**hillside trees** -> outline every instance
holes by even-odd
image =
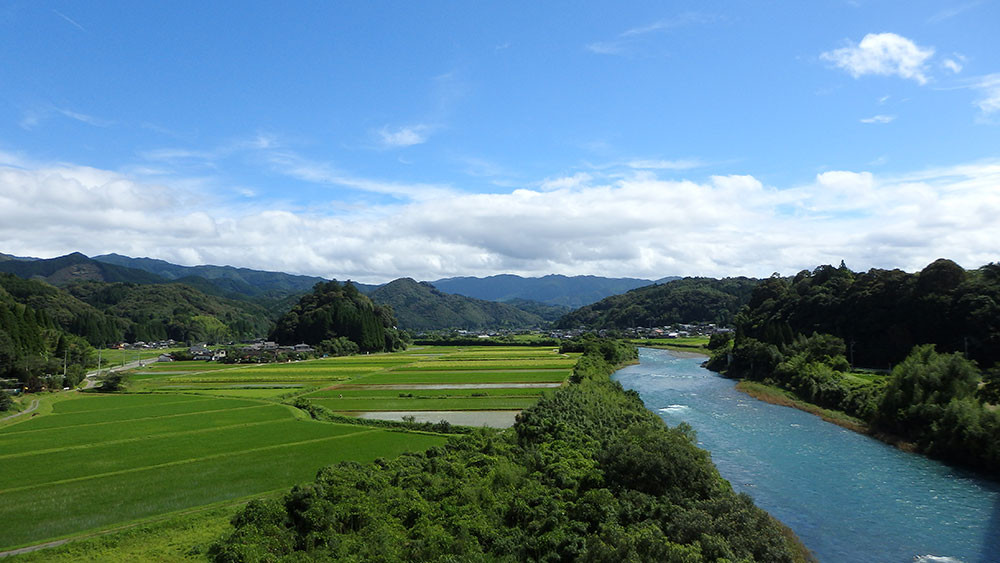
[[[315,346],[322,345],[343,348],[343,344],[336,344],[339,338],[345,338],[357,345],[358,349],[363,352],[390,351],[405,348],[403,340],[394,326],[395,320],[391,308],[376,305],[367,297],[361,294],[353,284],[332,281],[316,284],[312,292],[302,297],[292,309],[278,320],[270,335],[271,339],[283,344],[306,343]]]
[[[749,299],[758,280],[739,277],[719,280],[708,278],[686,278],[632,290],[624,294],[612,296],[567,314],[556,323],[557,328],[569,329],[583,327],[590,329],[620,329],[640,326],[649,327],[692,322],[711,322],[730,325],[734,316]]]
[[[45,386],[75,385],[81,378],[92,349],[83,339],[66,333],[59,329],[43,311],[37,311],[29,305],[20,303],[0,285],[0,379],[12,379],[32,390],[38,390]],[[62,375],[65,370],[67,376],[65,382]]]

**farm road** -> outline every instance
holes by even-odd
[[[0,422],[22,415],[29,413],[35,410],[39,405],[39,399],[33,399],[29,407],[23,411],[7,416],[3,418],[0,418]]]

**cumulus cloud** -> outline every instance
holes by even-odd
[[[928,81],[926,74],[926,62],[935,52],[933,48],[923,48],[918,46],[911,40],[894,33],[867,34],[858,44],[822,53],[821,58],[831,62],[836,66],[847,71],[856,78],[867,74],[884,75],[894,75],[914,80],[923,85]]]
[[[378,282],[406,275],[426,280],[455,275],[489,275],[504,272],[532,275],[555,273],[657,278],[668,274],[768,276],[773,271],[788,273],[843,259],[853,268],[894,267],[915,270],[943,255],[971,267],[996,259],[995,241],[1000,239],[1000,162],[979,162],[891,178],[864,171],[826,171],[802,186],[772,187],[749,175],[720,175],[696,182],[661,179],[648,170],[615,179],[573,174],[536,188],[491,194],[451,193],[374,209],[342,210],[335,215],[238,204],[214,205],[173,185],[148,184],[120,173],[79,166],[0,166],[0,251],[19,255],[54,256],[76,250],[92,255],[108,252],[155,257],[185,264],[214,263]]]

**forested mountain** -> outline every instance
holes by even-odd
[[[93,257],[97,261],[142,270],[172,281],[179,281],[193,285],[198,284],[192,278],[203,279],[223,291],[242,294],[250,297],[263,296],[280,297],[292,294],[302,294],[311,290],[315,284],[326,280],[319,277],[298,275],[225,266],[206,265],[192,266],[181,266],[161,260],[148,258],[133,258],[116,254],[108,254]]]
[[[57,300],[48,295],[36,300],[27,286],[44,284],[22,280],[9,274],[0,274],[0,380],[7,380],[0,387],[10,387],[12,381],[25,386],[32,390],[38,390],[45,386],[60,388],[64,385],[75,385],[82,377],[92,349],[84,339],[67,333],[47,314],[45,310],[62,311],[60,306],[36,309],[29,302],[47,307]],[[7,291],[7,286],[13,286],[14,292]],[[65,371],[67,377],[65,381],[62,375]]]
[[[505,302],[520,298],[547,304],[577,308],[632,289],[657,283],[650,280],[631,278],[607,278],[595,276],[577,276],[551,275],[535,278],[526,278],[515,275],[505,274],[482,278],[472,277],[458,277],[441,279],[430,283],[442,292],[456,294],[491,301]],[[662,278],[659,282],[671,281],[678,278]]]
[[[408,330],[464,329],[471,330],[506,328],[511,329],[537,327],[546,323],[540,316],[503,303],[481,300],[442,292],[425,282],[419,283],[409,278],[401,278],[377,288],[370,295],[375,302],[391,306],[397,317],[400,328]]]
[[[151,341],[171,339],[184,342],[218,342],[265,336],[277,315],[254,303],[232,300],[205,294],[183,284],[156,284],[110,283],[94,281],[77,281],[60,288],[35,279],[27,280],[8,274],[0,274],[0,286],[19,301],[46,315],[57,328],[84,338],[92,345],[107,345],[123,341]]]
[[[281,344],[292,345],[300,343],[310,344],[330,353],[346,353],[352,351],[372,352],[396,350],[405,347],[400,335],[395,328],[396,320],[391,307],[376,304],[349,282],[342,284],[336,281],[315,284],[312,292],[302,297],[296,305],[278,320],[270,335],[271,339]]]
[[[549,322],[554,322],[572,310],[569,306],[551,305],[531,300],[518,298],[514,298],[503,302],[504,304],[512,306],[524,311],[538,316],[543,320]]]
[[[0,287],[21,304],[30,306],[33,310],[46,316],[57,327],[65,331],[82,336],[91,338],[94,344],[102,342],[109,343],[117,339],[124,328],[116,319],[106,316],[103,311],[78,299],[66,291],[42,281],[25,279],[11,274],[0,274]]]
[[[713,322],[724,325],[729,324],[740,308],[749,301],[752,292],[759,280],[743,277],[718,279],[706,278],[685,278],[665,283],[635,289],[621,295],[612,296],[572,312],[557,321],[556,326],[560,328],[618,329],[641,326],[646,327],[662,326],[678,323],[701,322]]]
[[[80,281],[126,282],[131,283],[163,283],[167,281],[165,278],[145,271],[95,261],[80,253],[74,253],[51,259],[23,260],[19,259],[0,261],[0,272],[9,272],[26,279],[41,279],[53,285],[61,286]]]
[[[185,284],[136,284],[85,282],[66,286],[67,293],[93,306],[118,322],[122,330],[113,338],[101,341],[108,343],[119,341],[153,341],[169,339],[185,342],[206,342],[213,343],[254,338],[266,335],[275,317],[262,307],[251,302],[232,300],[205,294]]]

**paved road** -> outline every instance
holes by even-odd
[[[130,362],[123,365],[117,365],[107,369],[101,369],[101,372],[114,372],[139,368],[154,362],[156,359],[147,359]],[[97,370],[87,373],[83,389],[89,389],[94,387],[99,383],[98,372]]]
[[[28,408],[20,412],[0,418],[0,422],[19,416],[29,413],[35,410],[39,405],[38,399],[34,399],[31,403]]]

